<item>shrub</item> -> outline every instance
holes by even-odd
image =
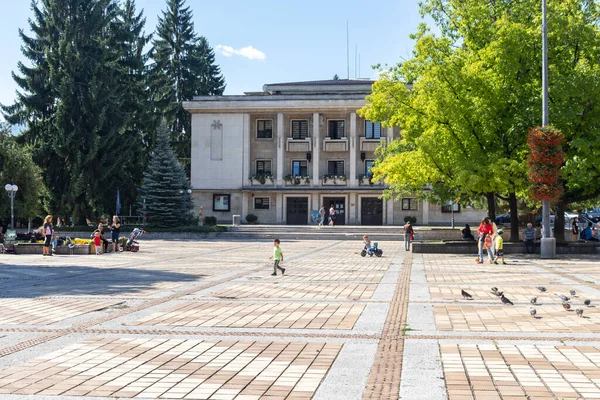
[[[204,218],[204,224],[209,226],[213,226],[217,225],[217,221],[216,217],[210,216],[208,216]]]
[[[256,215],[252,214],[248,214],[246,217],[246,221],[251,224],[252,224],[257,222],[258,218]]]
[[[410,224],[415,224],[417,220],[416,217],[412,216],[405,216],[404,218],[404,222],[406,223],[410,221],[412,223]]]

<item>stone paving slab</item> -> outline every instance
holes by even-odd
[[[600,256],[562,256],[552,261],[531,256],[507,254],[508,265],[475,264],[473,256],[405,253],[403,243],[379,241],[385,257],[360,257],[361,241],[282,241],[287,275],[272,277],[272,241],[152,241],[142,241],[141,252],[115,255],[42,257],[38,255],[0,256],[0,400],[106,400],[115,398],[214,399],[401,399],[414,400],[471,399],[577,399],[600,398],[600,290]],[[589,298],[593,307],[584,307],[583,318],[563,309],[558,294],[568,295],[573,309]],[[497,285],[516,305],[504,305],[488,290]],[[538,296],[536,319],[529,314],[532,296]],[[474,300],[463,300],[461,290],[471,293]],[[543,294],[534,287],[542,285],[548,289]]]

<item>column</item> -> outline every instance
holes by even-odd
[[[357,194],[355,193],[350,193],[349,196],[349,224],[354,225],[359,224],[359,222],[357,216]]]
[[[319,211],[319,210],[321,206],[318,192],[313,192],[311,193],[312,201],[312,210],[310,211]]]
[[[283,218],[283,194],[279,191],[276,195],[276,223],[278,224],[282,224],[284,223]]]
[[[394,223],[394,203],[392,198],[385,200],[386,206],[386,224],[389,225],[393,225]]]
[[[428,225],[429,223],[429,203],[427,200],[423,200],[422,204],[422,224],[424,225]]]
[[[250,114],[244,114],[243,119],[244,126],[243,139],[243,157],[242,155],[243,163],[242,170],[243,175],[242,180],[242,186],[246,186],[249,185],[249,179],[251,176],[251,167],[250,144],[250,140],[252,132],[250,120]],[[245,218],[244,214],[241,219]]]
[[[249,193],[245,192],[242,192],[242,210],[241,221],[244,222],[247,215],[248,215],[249,201]]]
[[[320,184],[320,179],[319,175],[320,169],[320,132],[319,128],[320,126],[319,122],[320,117],[319,113],[313,113],[313,128],[312,139],[313,143],[312,160],[312,185],[316,186]]]
[[[357,165],[357,144],[356,115],[355,111],[350,114],[350,133],[349,137],[350,147],[350,151],[349,155],[350,159],[350,175],[348,179],[349,187],[357,187],[357,175],[356,171]]]
[[[284,113],[277,113],[277,164],[276,168],[277,172],[276,177],[276,185],[281,186],[283,185],[284,159],[285,144],[284,129]]]
[[[387,144],[390,144],[393,139],[393,129],[392,127],[388,127],[387,129],[386,127]]]

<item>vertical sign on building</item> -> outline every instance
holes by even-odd
[[[214,120],[211,125],[210,146],[210,160],[222,160],[223,136],[223,126],[220,120]]]

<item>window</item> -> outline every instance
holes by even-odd
[[[296,161],[292,161],[292,176],[296,177],[297,176],[301,176],[303,177],[308,176],[307,166],[307,162],[306,160],[300,161],[302,160],[294,160]]]
[[[295,139],[304,139],[308,137],[308,121],[306,120],[293,120],[292,123],[292,138]]]
[[[374,122],[366,120],[365,123],[365,135],[366,139],[380,139],[381,137],[381,123],[379,122]]]
[[[441,208],[442,213],[451,213],[453,208],[454,213],[455,212],[460,212],[460,204],[452,202],[453,201],[447,201]]]
[[[213,194],[213,211],[230,211],[230,195],[228,194]]]
[[[329,120],[328,123],[328,137],[332,139],[340,139],[345,136],[344,132],[345,122],[344,120]]]
[[[374,160],[365,160],[365,175],[367,176],[371,176],[373,175],[372,170],[372,168],[374,164]]]
[[[264,209],[268,210],[270,207],[270,198],[266,197],[255,197],[254,200],[254,208],[257,209]]]
[[[417,210],[417,200],[414,198],[402,198],[402,210]]]
[[[271,160],[257,160],[256,163],[256,175],[272,175],[272,164]]]
[[[345,175],[344,168],[344,161],[328,161],[328,175],[340,176],[344,176]]]
[[[257,120],[257,130],[256,137],[259,139],[270,139],[273,137],[272,120]]]

